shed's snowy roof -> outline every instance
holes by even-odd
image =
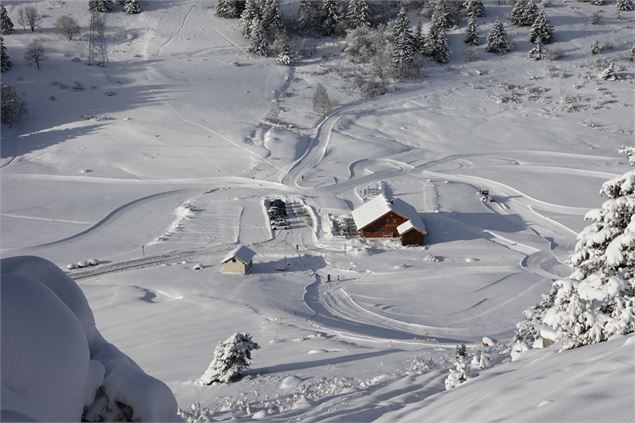
[[[415,229],[425,235],[427,232],[423,223],[419,218],[418,221],[419,222],[415,222],[411,219],[412,220],[408,220],[397,227],[397,232],[401,235],[407,232],[412,229]]]
[[[245,264],[247,264],[252,260],[256,253],[249,248],[243,245],[239,245],[227,255],[222,261],[222,263],[226,263],[233,258],[237,259]]]
[[[358,230],[362,229],[369,224],[380,218],[389,212],[392,211],[402,216],[410,221],[412,226],[426,233],[424,225],[414,207],[400,199],[395,199],[389,200],[382,194],[381,194],[352,211],[352,215]]]

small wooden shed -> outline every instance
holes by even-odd
[[[243,245],[239,245],[224,258],[221,263],[223,264],[222,271],[224,273],[245,274],[249,272],[253,265],[253,258],[256,253],[249,248]]]

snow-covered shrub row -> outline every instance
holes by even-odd
[[[19,417],[25,421],[116,421],[177,421],[177,403],[170,389],[160,381],[146,374],[128,357],[104,339],[96,327],[92,312],[82,291],[77,284],[53,263],[39,257],[21,256],[0,260],[1,274],[2,388],[2,416],[11,419]]]
[[[568,258],[575,270],[569,277],[555,281],[549,294],[543,296],[542,301],[524,312],[524,319],[517,324],[514,352],[516,356],[531,346],[543,344],[545,336],[550,341],[560,342],[560,349],[565,350],[608,340],[613,335],[635,332],[635,171],[630,171],[606,182],[601,187],[600,194],[607,199],[600,208],[590,210],[584,218],[593,222],[579,233],[575,252]]]

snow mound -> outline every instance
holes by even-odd
[[[93,314],[83,293],[77,284],[53,263],[39,257],[21,256],[0,260],[1,273],[2,385],[2,417],[10,419],[52,421],[80,421],[86,406],[85,418],[116,420],[128,405],[132,409],[134,420],[151,421],[178,421],[176,400],[166,385],[146,374],[129,358],[102,337],[96,328]]]
[[[292,375],[283,379],[279,386],[279,389],[283,391],[290,391],[295,389],[302,381],[298,376]]]

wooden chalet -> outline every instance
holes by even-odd
[[[403,245],[423,245],[425,241],[426,231],[425,226],[417,212],[411,205],[399,199],[387,199],[385,195],[381,194],[352,211],[352,216],[355,222],[358,232],[362,238],[400,238]]]

